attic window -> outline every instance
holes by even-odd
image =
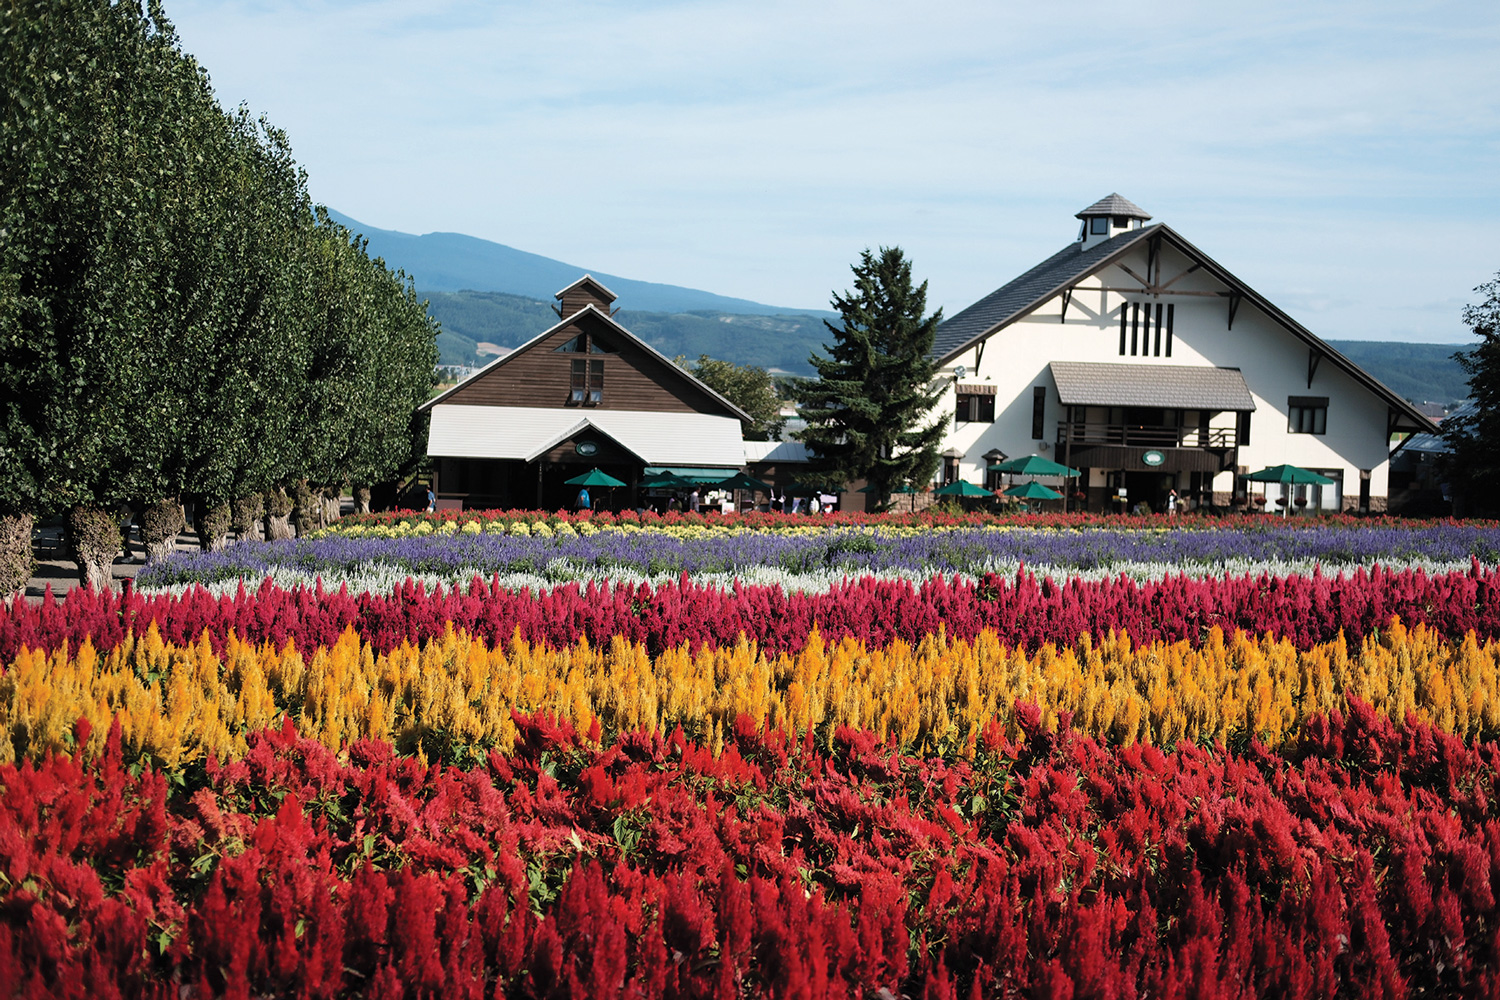
[[[597,405],[601,403],[604,378],[603,360],[593,360],[578,359],[571,362],[569,404]]]
[[[1090,233],[1096,235],[1107,235],[1109,231],[1109,221],[1108,217],[1101,216],[1091,217],[1090,224]]]
[[[585,334],[580,334],[556,348],[553,353],[573,353],[606,354],[618,353],[618,348],[602,338]]]

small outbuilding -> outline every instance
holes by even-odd
[[[431,414],[428,450],[436,468],[434,490],[440,508],[562,508],[571,506],[578,491],[565,481],[596,467],[628,485],[614,492],[617,506],[641,504],[640,479],[650,466],[724,471],[726,477],[745,466],[742,428],[752,418],[614,320],[614,294],[588,274],[556,294],[559,323],[423,405]]]

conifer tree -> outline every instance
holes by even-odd
[[[910,264],[899,247],[881,248],[876,254],[866,249],[853,267],[854,289],[846,294],[834,293],[832,303],[842,319],[838,326],[826,322],[835,342],[823,345],[828,357],[810,357],[819,378],[804,389],[800,411],[808,426],[798,436],[814,454],[813,478],[836,484],[863,478],[873,486],[872,494],[882,508],[888,503],[892,489],[904,483],[920,483],[932,478],[940,462],[938,450],[946,425],[946,416],[933,419],[931,411],[942,395],[932,384],[938,366],[930,356],[942,310],[925,317],[927,282],[913,288]]]
[[[1452,355],[1469,377],[1470,397],[1475,405],[1473,412],[1446,420],[1442,432],[1451,450],[1446,472],[1463,508],[1454,513],[1469,514],[1500,510],[1500,444],[1500,273],[1495,278],[1474,290],[1486,297],[1481,303],[1464,307],[1463,321],[1481,341],[1474,349]]]

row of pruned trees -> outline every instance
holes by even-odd
[[[387,480],[420,455],[424,444],[414,409],[431,391],[436,328],[406,277],[367,257],[364,244],[315,208],[284,133],[243,110],[227,114],[216,102],[205,70],[183,51],[158,5],[106,0],[26,0],[0,7],[0,548],[0,591],[26,579],[33,518],[67,514],[79,567],[104,586],[119,539],[116,514],[127,503],[142,511],[148,543],[177,536],[182,499],[193,499],[201,537],[212,547],[232,528],[266,515],[273,531],[292,513],[287,491],[313,492]]]

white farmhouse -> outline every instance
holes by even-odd
[[[1335,486],[1289,487],[1288,503],[1305,510],[1385,510],[1392,437],[1437,430],[1427,417],[1172,230],[1115,193],[1078,213],[1083,229],[1075,242],[940,325],[933,353],[941,368],[950,423],[942,477],[996,485],[996,474],[984,470],[998,458],[1039,454],[1080,470],[1088,510],[1101,511],[1144,505],[1163,510],[1168,492],[1223,506],[1247,497],[1246,473],[1286,462],[1334,478]],[[1270,486],[1270,509],[1276,510],[1282,487]]]

